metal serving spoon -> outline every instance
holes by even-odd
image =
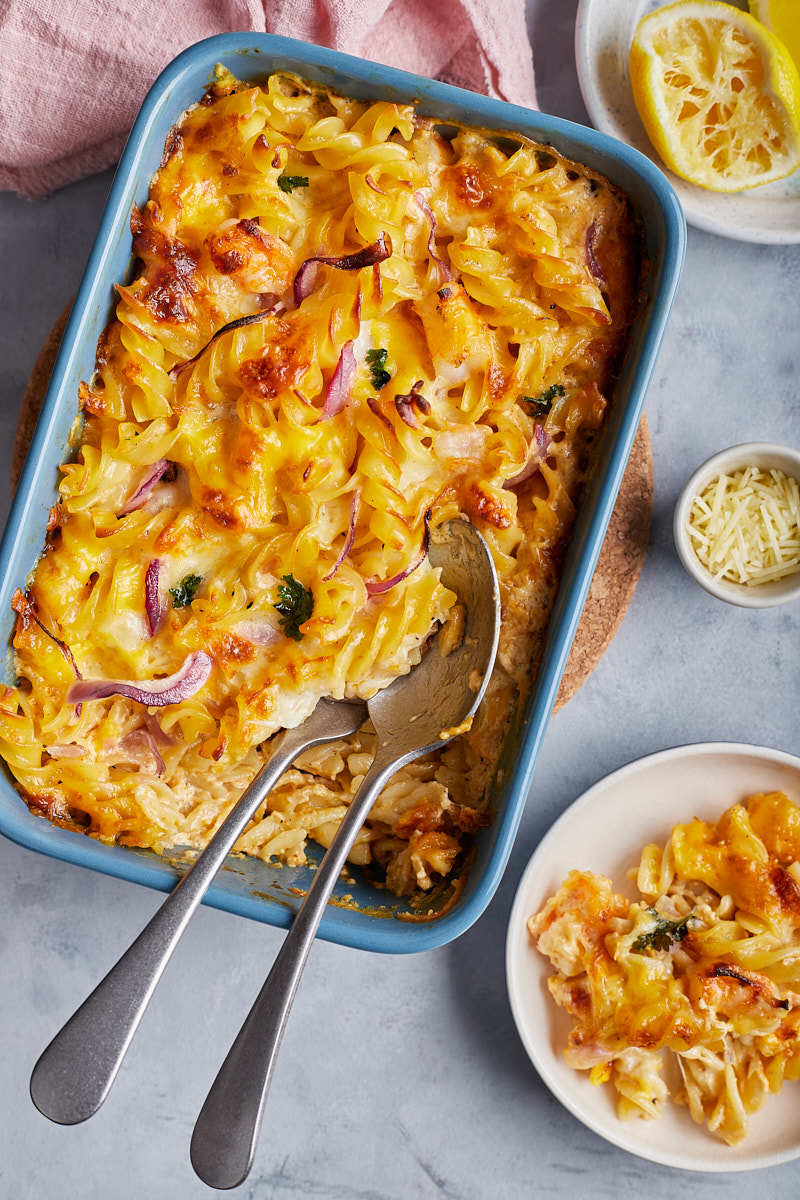
[[[248,1176],[253,1160],[266,1099],[290,1009],[323,912],[355,838],[383,786],[398,768],[441,746],[455,736],[473,716],[484,693],[496,655],[500,617],[499,588],[489,551],[480,535],[467,523],[456,519],[434,531],[429,552],[431,564],[441,568],[441,581],[456,593],[466,608],[465,633],[459,646],[445,657],[435,642],[417,667],[368,701],[369,714],[377,734],[377,753],[314,878],[266,981],[215,1080],[196,1123],[191,1144],[191,1161],[198,1176],[210,1186],[221,1190],[236,1187]]]
[[[33,1071],[30,1088],[35,1106],[48,1118],[62,1124],[76,1124],[91,1117],[105,1100],[141,1019],[166,966],[192,916],[233,846],[282,774],[305,749],[355,733],[368,719],[365,702],[321,700],[303,724],[278,736],[272,756],[196,860],[140,935],[42,1053]]]

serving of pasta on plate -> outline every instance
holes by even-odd
[[[556,968],[547,985],[554,1000],[573,1020],[563,1056],[570,1067],[588,1071],[592,1084],[614,1086],[620,1117],[660,1118],[671,1093],[663,1074],[670,1061],[677,1066],[679,1083],[671,1098],[730,1146],[746,1137],[749,1120],[785,1082],[800,1079],[800,810],[783,792],[757,793],[727,809],[716,821],[697,819],[674,826],[665,844],[648,844],[631,876],[640,895],[634,903],[616,893],[609,878],[586,871],[571,870],[561,887],[527,920],[531,940]]]

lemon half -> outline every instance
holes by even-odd
[[[770,30],[786,47],[800,72],[800,2],[796,0],[749,0],[749,7],[751,14]]]
[[[730,192],[754,187],[788,176],[800,163],[800,76],[785,46],[751,15],[717,0],[680,0],[646,15],[637,26],[630,54],[631,78],[635,102],[651,142],[667,166],[688,181],[713,191]]]

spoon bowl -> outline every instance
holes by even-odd
[[[486,544],[471,524],[455,519],[433,531],[429,552],[430,565],[441,570],[442,583],[456,593],[463,616],[463,627],[456,645],[451,649],[436,635],[417,667],[372,697],[366,705],[378,738],[377,759],[386,751],[392,755],[393,770],[441,746],[469,726],[483,694],[496,654],[499,631],[499,593],[496,575]]]

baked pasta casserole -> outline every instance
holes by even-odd
[[[105,841],[154,849],[202,847],[268,757],[275,732],[301,723],[322,696],[367,698],[418,663],[433,629],[447,624],[457,637],[458,605],[426,557],[430,530],[457,515],[472,521],[488,540],[501,582],[503,624],[498,664],[474,727],[440,753],[400,770],[376,804],[350,855],[393,893],[428,892],[457,871],[467,835],[487,822],[486,795],[510,715],[531,684],[567,541],[637,305],[641,232],[624,195],[595,173],[519,136],[438,125],[407,104],[355,100],[281,72],[255,86],[218,69],[212,86],[172,129],[146,203],[130,215],[135,265],[97,349],[96,370],[79,388],[82,423],[49,520],[46,547],[15,605],[16,685],[1,691],[0,749],[29,808]],[[368,726],[354,737],[305,753],[285,775],[236,848],[265,860],[303,863],[308,838],[327,846],[371,760],[374,737]]]
[[[645,846],[635,878],[641,898],[631,905],[605,877],[576,869],[527,925],[540,951],[551,959],[556,972],[549,980],[550,993],[574,1020],[564,1053],[569,1066],[589,1072],[593,1084],[612,1083],[617,1092],[620,1117],[659,1118],[670,1091],[662,1073],[668,1061],[679,1069],[674,1101],[687,1106],[692,1118],[733,1146],[748,1134],[748,1118],[788,1081],[800,1079],[800,810],[784,793],[757,794],[727,810],[716,823],[696,820],[674,827],[665,846]]]

